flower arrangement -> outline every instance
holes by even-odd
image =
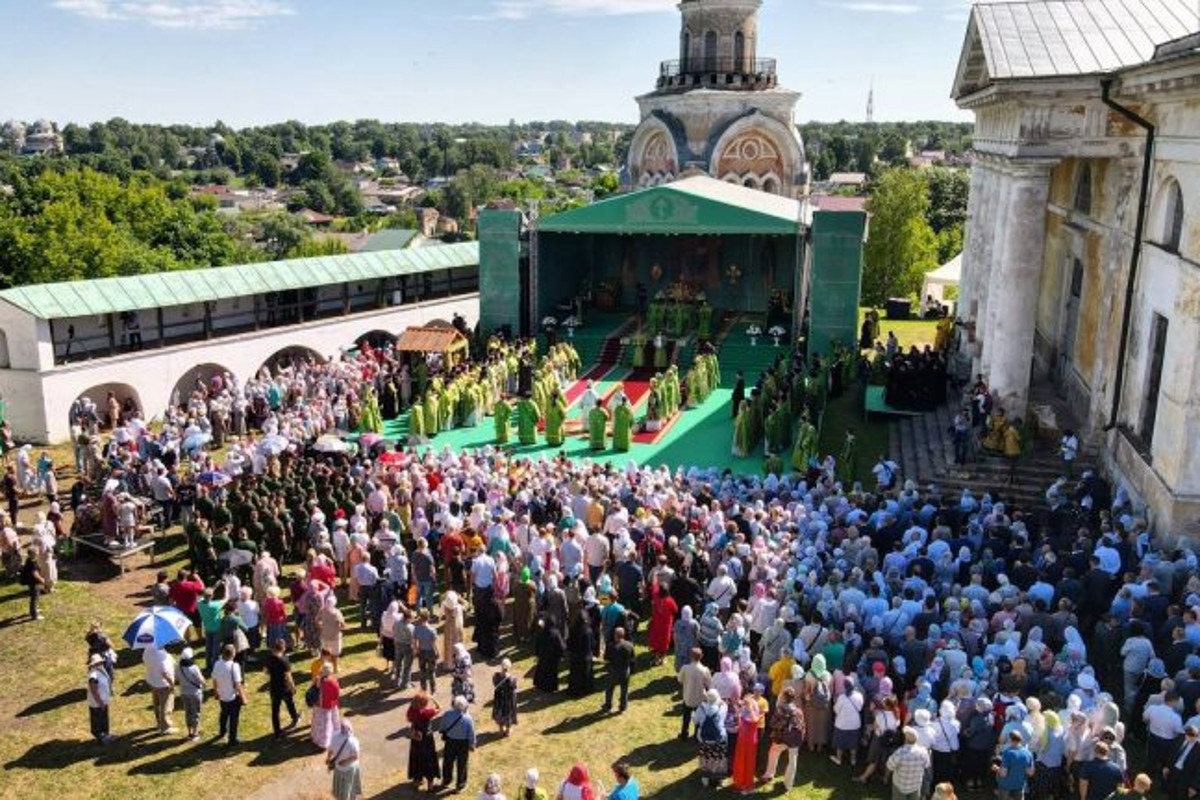
[[[778,347],[780,343],[780,339],[787,334],[786,329],[779,325],[775,325],[768,330],[768,334],[773,338],[775,346]]]
[[[747,330],[746,332],[750,339],[751,346],[756,346],[756,341],[758,337],[762,335],[762,329],[756,324],[752,324]]]

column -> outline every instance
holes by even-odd
[[[975,318],[970,305],[975,296],[975,287],[979,273],[985,267],[980,262],[982,237],[981,230],[986,223],[984,194],[987,178],[984,165],[977,159],[971,169],[967,216],[963,251],[957,316],[965,321]]]
[[[1043,268],[1051,160],[1009,162],[1004,169],[1007,185],[1004,204],[998,207],[998,236],[994,244],[995,278],[990,289],[988,338],[984,350],[989,353],[987,374],[989,385],[1000,407],[1004,408],[1010,420],[1025,417],[1031,373],[1041,273]]]
[[[993,167],[988,170],[991,177],[988,195],[988,226],[983,233],[982,256],[987,269],[978,288],[978,309],[976,317],[976,338],[980,344],[977,371],[987,373],[990,362],[989,337],[995,310],[991,302],[997,284],[1001,282],[999,261],[1000,247],[1006,228],[1008,208],[1008,195],[1011,185],[1006,175]]]

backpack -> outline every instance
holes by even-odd
[[[699,731],[699,740],[704,743],[715,743],[721,741],[721,728],[715,714],[707,714],[701,724]]]
[[[817,680],[812,697],[812,703],[814,708],[823,710],[831,708],[831,692],[829,684],[821,680]]]
[[[318,683],[314,681],[308,688],[305,693],[305,702],[308,708],[315,708],[319,702],[320,696],[320,687]]]

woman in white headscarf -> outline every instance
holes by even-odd
[[[393,600],[389,604],[381,617],[379,630],[380,640],[379,652],[389,665],[395,661],[395,649],[394,632],[395,624],[399,616],[399,601]]]
[[[332,795],[335,800],[356,800],[363,795],[360,770],[361,747],[349,721],[342,719],[339,730],[332,738],[327,750],[326,763],[332,774]]]
[[[337,670],[341,652],[343,647],[343,632],[345,628],[345,621],[341,611],[337,607],[336,595],[331,590],[325,598],[323,607],[318,616],[318,625],[320,633],[320,647],[330,653],[329,660],[335,673]]]
[[[43,593],[51,593],[57,581],[58,575],[57,567],[56,548],[57,541],[52,523],[48,522],[45,514],[40,511],[37,515],[37,522],[34,529],[32,542],[41,574],[45,582],[42,588]]]

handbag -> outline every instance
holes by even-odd
[[[448,734],[456,728],[461,722],[463,718],[463,714],[461,712],[458,717],[452,725],[441,731],[444,746],[450,739]]]
[[[326,764],[328,771],[333,771],[336,767],[337,762],[349,741],[349,737],[347,737],[334,755],[332,759],[327,760]]]

